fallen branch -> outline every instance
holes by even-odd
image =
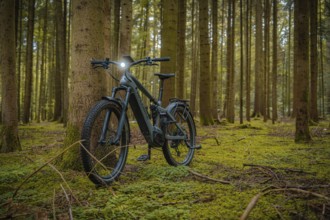
[[[231,184],[229,181],[221,180],[209,177],[205,175],[198,173],[197,172],[190,169],[188,169],[189,172],[194,175],[202,178],[208,180],[215,182],[218,182],[224,184]]]
[[[311,173],[302,170],[289,168],[278,168],[270,166],[261,165],[253,164],[243,164],[243,167],[248,166],[252,167],[256,167],[263,168],[269,170],[267,169],[283,170],[289,172],[287,171],[291,172],[304,173],[310,174]]]
[[[272,189],[267,191],[263,193],[259,193],[251,199],[250,203],[249,203],[244,212],[240,218],[240,220],[246,220],[252,210],[256,205],[260,197],[264,195],[268,194],[272,192],[285,191],[290,191],[307,194],[310,195],[326,200],[330,201],[330,198],[321,194],[308,191],[296,188],[281,188],[277,189]]]

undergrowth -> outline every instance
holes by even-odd
[[[83,172],[69,170],[60,170],[55,161],[34,174],[24,183],[25,179],[62,150],[65,130],[61,124],[49,123],[21,126],[19,130],[23,151],[0,155],[0,219],[69,219],[70,208],[74,219],[239,219],[253,197],[260,193],[260,197],[249,214],[249,219],[330,219],[330,134],[327,121],[311,127],[313,141],[309,144],[295,144],[293,140],[294,131],[293,122],[271,124],[255,120],[242,125],[229,124],[206,127],[198,127],[198,141],[204,147],[197,152],[190,167],[172,167],[167,164],[160,149],[152,149],[151,161],[141,162],[136,161],[139,155],[146,153],[148,147],[140,137],[136,126],[132,126],[133,139],[125,169],[119,180],[107,188],[97,188],[91,183]],[[13,198],[14,193],[21,184],[16,196]],[[230,184],[221,183],[214,180],[221,180]]]

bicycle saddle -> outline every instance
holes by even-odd
[[[161,80],[167,79],[175,76],[175,74],[173,73],[166,73],[168,74],[162,73],[155,73],[154,75],[158,76]]]

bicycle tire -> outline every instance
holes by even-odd
[[[115,101],[101,100],[91,109],[87,116],[83,126],[81,138],[83,147],[80,148],[82,162],[84,170],[91,181],[97,185],[109,185],[119,177],[126,163],[130,133],[127,117],[123,128],[122,135],[120,138],[120,142],[119,146],[111,145],[111,140],[116,136],[119,119],[122,111],[121,105]],[[103,126],[105,122],[105,115],[110,115],[107,125],[107,131],[103,142],[100,137]]]
[[[192,160],[194,155],[195,149],[191,148],[182,140],[166,140],[162,148],[164,156],[169,165],[175,166],[184,165],[189,165]],[[171,113],[175,118],[180,125],[185,131],[188,135],[187,140],[191,146],[195,146],[196,130],[194,121],[192,115],[188,109],[184,104],[179,104],[171,110]],[[169,135],[176,135],[179,130],[176,126],[174,122],[170,124],[165,127],[165,133]]]

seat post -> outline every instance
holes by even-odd
[[[162,104],[162,100],[163,92],[164,79],[160,79],[159,91],[158,100],[158,104],[161,105]]]

